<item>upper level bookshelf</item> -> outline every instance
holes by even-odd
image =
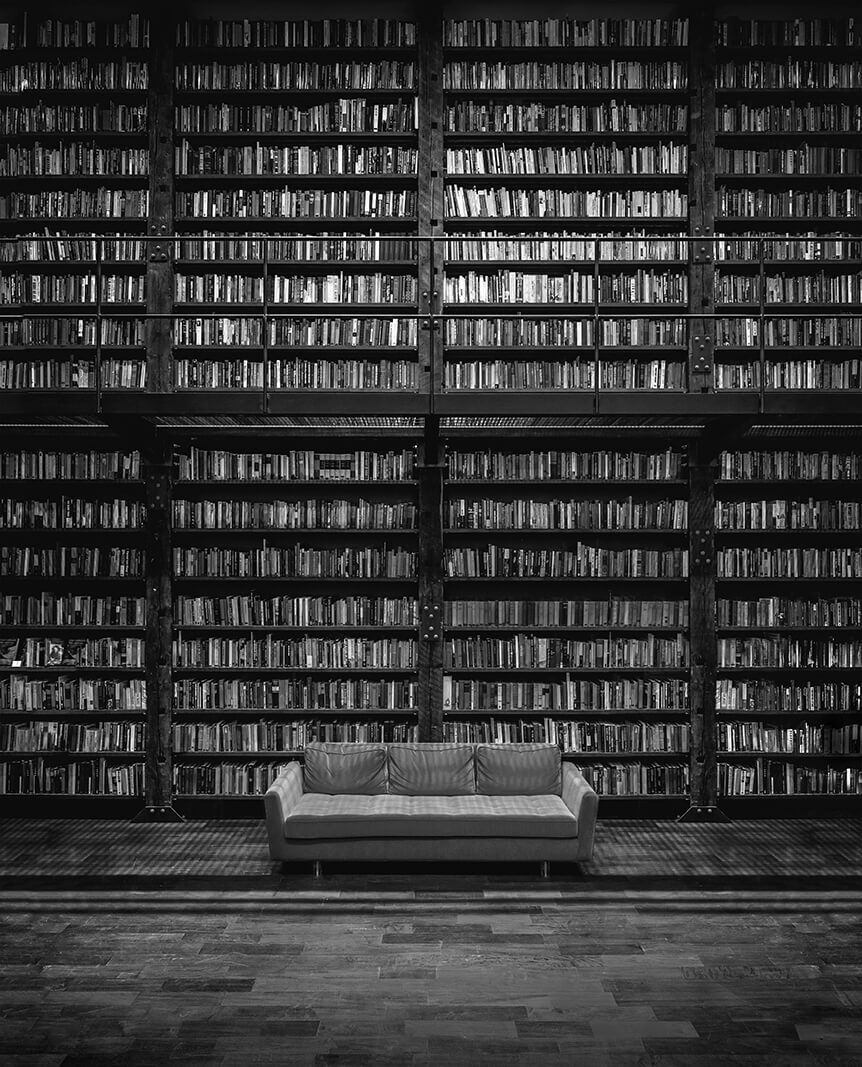
[[[715,26],[715,104],[716,234],[721,238],[716,273],[716,388],[729,390],[798,391],[859,389],[862,385],[857,358],[862,336],[862,264],[860,238],[862,199],[859,86],[862,81],[862,43],[853,17],[786,20],[719,20]]]

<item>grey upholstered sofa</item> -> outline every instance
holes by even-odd
[[[291,762],[265,794],[266,822],[271,858],[282,861],[312,861],[319,876],[324,861],[539,861],[546,876],[550,861],[581,862],[591,857],[599,797],[575,767],[562,761],[558,746],[547,744],[508,744],[476,745],[456,743],[379,744],[314,742],[305,749],[304,765]]]

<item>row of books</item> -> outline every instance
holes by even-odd
[[[460,149],[448,149],[446,153],[447,174],[507,175],[648,174],[685,174],[689,163],[687,146],[676,142],[665,143],[660,141],[654,145],[619,145],[614,142],[577,146],[560,146],[536,148],[527,146]]]
[[[89,303],[143,303],[146,297],[145,276],[133,274],[114,275],[105,273],[99,278],[95,275],[40,275],[28,274],[0,277],[0,297],[6,304],[27,303],[59,303],[66,304]]]
[[[417,253],[417,243],[415,239],[376,233],[359,236],[342,233],[328,233],[324,230],[313,236],[294,235],[277,238],[246,231],[237,234],[204,232],[199,236],[185,235],[175,242],[176,255],[180,260],[203,261],[209,263],[239,260],[250,262],[266,260],[271,264],[283,264],[307,261],[324,262],[333,260],[350,262],[377,263],[381,261],[414,261]]]
[[[416,27],[413,22],[394,19],[375,18],[359,19],[279,20],[229,20],[209,18],[192,20],[187,19],[177,24],[176,44],[182,47],[255,48],[395,47],[402,48],[416,45]]]
[[[32,47],[43,48],[149,48],[150,23],[148,18],[139,14],[130,14],[125,20],[65,19],[56,18],[33,21],[25,9],[18,22],[0,22],[0,49],[12,49]]]
[[[796,765],[783,761],[758,758],[753,763],[741,766],[719,763],[718,770],[719,795],[726,796],[768,795],[786,796],[791,795],[835,795],[862,794],[862,769],[845,767],[829,767],[825,768]]]
[[[418,152],[416,148],[385,145],[368,146],[344,144],[322,147],[304,145],[290,146],[261,145],[192,145],[184,139],[174,150],[176,176],[205,175],[215,176],[224,175],[412,175],[417,174]]]
[[[141,477],[141,455],[137,450],[126,452],[116,450],[98,451],[92,449],[81,451],[28,450],[0,452],[0,479],[35,481],[49,480],[122,481],[138,481]]]
[[[806,723],[784,727],[758,722],[719,722],[718,727],[718,745],[721,752],[751,752],[825,755],[838,754],[860,754],[862,750],[862,727],[858,724],[849,724],[841,726]]]
[[[259,595],[239,594],[231,596],[212,597],[179,595],[174,602],[175,623],[180,626],[205,626],[238,627],[242,626],[303,627],[317,626],[341,628],[368,627],[413,627],[418,625],[418,605],[415,597],[333,596],[280,596],[265,598]]]
[[[600,481],[660,481],[681,479],[685,470],[685,458],[682,452],[669,448],[660,452],[596,450],[586,451],[552,449],[517,452],[504,452],[487,449],[468,451],[453,449],[446,450],[448,479],[487,481],[595,480]]]
[[[497,719],[460,721],[446,718],[443,724],[443,740],[478,744],[493,743],[533,743],[540,742],[558,744],[566,753],[587,753],[596,754],[652,752],[686,753],[690,745],[690,727],[685,723],[657,723],[635,722],[612,723],[567,721],[547,716],[541,719]]]
[[[447,600],[443,606],[444,625],[451,627],[511,627],[515,626],[538,627],[671,627],[688,628],[688,604],[684,600],[672,601],[631,599],[611,596],[605,600],[581,600],[553,601],[537,599],[511,600]]]
[[[62,639],[55,637],[0,639],[0,665],[26,668],[47,667],[104,667],[143,668],[145,657],[145,641],[141,638],[90,638]]]
[[[862,549],[849,548],[793,548],[725,548],[716,553],[717,574],[719,578],[777,578],[782,579],[805,578],[853,578],[862,577]]]
[[[539,549],[493,544],[480,548],[465,547],[449,548],[444,551],[444,576],[463,578],[535,577],[556,578],[639,578],[685,578],[688,572],[688,551],[683,549],[646,549],[636,548],[616,550],[578,541],[573,549]],[[858,555],[862,574],[862,549]]]
[[[596,301],[612,303],[683,303],[687,301],[687,277],[678,273],[660,273],[638,269],[626,274],[595,276],[573,270],[567,274],[526,273],[522,270],[499,270],[495,273],[484,273],[474,270],[445,277],[444,301],[453,304],[500,303],[592,303]]]
[[[759,364],[721,364],[716,367],[715,382],[717,389],[740,389],[757,390],[762,386],[768,390],[854,390],[862,388],[862,365],[858,359],[839,362],[822,362],[817,360],[770,362],[764,366],[762,374]]]
[[[192,764],[175,763],[173,767],[173,778],[172,785],[174,794],[182,796],[262,796],[278,775],[287,768],[287,763],[263,762],[265,763],[245,762],[238,763],[210,763],[196,762]]]
[[[176,529],[244,529],[285,530],[310,528],[355,530],[400,529],[415,529],[417,524],[416,504],[408,502],[372,502],[361,498],[353,500],[319,500],[309,499],[285,501],[209,500],[200,501],[178,500],[173,504],[173,524]]]
[[[0,218],[67,219],[86,217],[96,219],[146,219],[149,213],[149,191],[145,189],[115,189],[100,187],[95,189],[55,190],[44,189],[37,192],[16,192],[0,195]]]
[[[446,318],[443,323],[443,339],[446,346],[452,348],[529,347],[533,348],[560,347],[580,348],[593,347],[597,340],[601,347],[680,347],[687,344],[687,327],[684,319],[631,318],[601,319],[596,332],[592,318],[575,319],[567,317],[532,319],[522,315],[515,317],[470,317],[464,316]]]
[[[268,720],[246,723],[231,721],[207,722],[185,722],[174,724],[172,728],[173,751],[179,755],[195,752],[239,752],[253,754],[267,752],[299,752],[304,750],[310,742],[416,742],[419,728],[411,721],[379,719],[373,721],[312,719],[305,721],[276,722]]]
[[[776,216],[789,216],[803,220],[807,218],[858,218],[862,213],[862,191],[854,188],[796,189],[791,188],[777,192],[765,188],[751,189],[740,189],[719,185],[716,189],[716,209],[717,221],[729,217],[760,219]]]
[[[560,712],[625,710],[629,713],[650,710],[676,712],[686,712],[689,702],[688,682],[681,679],[664,680],[648,679],[606,679],[594,681],[575,680],[532,682],[493,682],[443,676],[443,706],[445,711],[507,711],[522,712],[551,711]]]
[[[112,60],[96,60],[87,56],[75,56],[60,62],[52,60],[32,60],[0,67],[0,92],[10,94],[48,90],[78,91],[82,92],[103,91],[146,91],[149,83],[149,63],[140,60],[127,58]]]
[[[376,133],[415,133],[419,126],[417,97],[383,102],[359,96],[351,96],[337,100],[305,105],[271,104],[240,104],[227,102],[203,104],[181,103],[175,109],[175,127],[187,134],[228,133],[233,135],[275,133]]]
[[[720,104],[716,109],[716,129],[718,133],[819,133],[830,132],[845,134],[862,129],[862,105],[850,102],[830,102],[810,100],[771,104],[758,104],[742,101],[731,104]]]
[[[568,221],[579,217],[605,219],[631,219],[648,218],[685,220],[688,212],[688,195],[678,188],[653,190],[648,189],[590,190],[552,188],[534,189],[469,187],[450,183],[444,189],[445,217],[454,219],[483,218],[559,219]],[[834,207],[833,214],[839,214],[839,202],[847,207],[843,214],[848,215],[855,211],[856,200],[851,190],[844,191],[830,190],[828,195],[808,192],[799,194],[799,213],[826,213],[826,200]],[[810,203],[809,210],[800,206],[806,198]],[[812,206],[821,201],[823,205],[822,211]],[[783,214],[790,214],[793,208],[788,208]],[[742,214],[742,210],[729,213]]]
[[[591,762],[588,767],[580,768],[587,779],[600,796],[685,796],[688,792],[689,771],[687,765],[645,764],[630,762],[622,764],[597,764]]]
[[[460,60],[443,63],[443,83],[445,91],[537,90],[541,91],[606,90],[685,90],[688,85],[688,63],[675,60],[662,60],[597,59],[591,60],[551,61],[529,60],[517,62],[513,61]]]
[[[0,721],[0,752],[68,752],[73,753],[142,752],[145,746],[146,726],[142,723],[129,720],[117,721],[103,721],[93,724],[55,721],[30,720],[25,723]]]
[[[716,276],[715,298],[718,303],[758,303],[762,297],[764,304],[789,303],[824,303],[859,304],[862,300],[862,274],[828,274],[822,271],[804,275],[765,275],[762,280],[746,275],[720,274]]]
[[[122,681],[94,680],[64,676],[49,680],[31,680],[23,675],[13,674],[7,677],[0,677],[0,708],[14,712],[44,711],[49,712],[79,712],[128,711],[143,712],[146,708],[146,681],[141,678],[130,678]]]
[[[540,263],[570,261],[579,265],[586,261],[591,264],[598,260],[600,269],[617,261],[658,260],[684,264],[688,261],[688,242],[683,235],[663,234],[660,238],[642,231],[624,234],[616,233],[587,235],[575,233],[537,230],[519,234],[505,234],[499,231],[489,230],[463,234],[450,233],[442,242],[446,261],[524,261]]]
[[[739,18],[715,20],[715,41],[720,47],[785,46],[795,47],[810,46],[858,46],[862,41],[859,34],[860,28],[854,16],[843,18],[799,18],[745,19]]]
[[[417,279],[409,275],[375,274],[356,274],[340,271],[334,274],[307,276],[270,274],[265,287],[263,277],[238,274],[176,274],[175,279],[175,300],[181,303],[261,303],[265,300],[276,304],[285,303],[336,304],[350,303],[399,304],[416,304],[418,296]]]
[[[725,450],[720,453],[718,459],[718,475],[721,480],[759,480],[780,482],[786,480],[846,481],[856,482],[862,476],[862,456],[858,453],[823,450],[766,449],[762,450]]]
[[[747,712],[794,713],[800,712],[819,713],[857,713],[862,710],[862,685],[842,682],[802,682],[796,681],[780,682],[761,680],[732,680],[728,678],[718,678],[716,685],[716,708],[723,712]]]
[[[146,516],[145,506],[138,501],[121,499],[94,501],[64,495],[58,498],[47,500],[26,500],[7,498],[0,506],[0,529],[19,529],[24,530],[47,529],[69,530],[86,529],[133,529],[143,524]]]
[[[184,481],[250,481],[254,482],[302,480],[343,481],[384,481],[401,482],[414,476],[415,455],[412,449],[377,451],[359,449],[339,451],[316,451],[312,449],[297,449],[283,453],[259,452],[233,452],[222,449],[205,449],[194,447],[179,456],[179,480]]]
[[[247,680],[226,678],[198,681],[184,679],[174,682],[174,708],[180,711],[255,710],[318,711],[374,711],[415,713],[418,699],[418,684],[411,680],[353,678],[347,679],[327,679],[291,677],[266,680],[253,679]]]
[[[300,544],[287,548],[268,547],[242,550],[223,548],[174,548],[173,555],[175,576],[182,578],[271,578],[296,577],[361,579],[366,578],[413,579],[417,572],[417,558],[415,552],[398,547],[390,547],[384,544],[372,547],[345,547],[337,549],[322,549]]]
[[[103,389],[143,389],[146,384],[146,364],[142,361],[102,361],[101,376],[97,378],[94,362],[73,358],[69,360],[39,360],[24,362],[17,360],[0,360],[0,389],[35,390],[94,389],[98,379]]]
[[[752,601],[719,599],[717,603],[717,622],[720,627],[816,627],[826,629],[862,626],[862,600],[845,597],[832,599],[798,600],[767,595]]]
[[[8,105],[0,108],[0,119],[7,136],[26,134],[115,134],[120,133],[134,135],[145,134],[147,130],[147,105],[138,103],[123,103],[111,100],[88,104],[59,102],[40,100],[37,104]]]
[[[715,67],[715,84],[718,89],[790,89],[799,90],[824,88],[835,89],[856,89],[862,86],[862,61],[844,61],[788,57],[780,60],[748,58],[740,61],[734,60],[717,63]]]
[[[315,317],[300,319],[279,318],[269,319],[266,336],[269,346],[311,347],[416,347],[418,333],[416,317],[381,317],[357,317],[328,319]],[[263,321],[259,318],[221,316],[217,318],[176,318],[173,323],[173,339],[176,346],[205,347],[227,346],[262,347],[264,340]]]
[[[714,319],[715,343],[721,347],[757,347],[762,337],[764,346],[769,348],[792,347],[820,347],[853,348],[862,344],[862,318],[838,318],[833,316],[801,317],[771,313],[761,321],[753,317],[720,318]]]
[[[417,81],[417,64],[408,60],[381,58],[375,61],[303,61],[281,62],[263,59],[228,63],[213,60],[209,62],[178,62],[175,67],[175,87],[182,91],[235,91],[334,90],[409,90],[415,88]]]
[[[352,218],[412,218],[417,210],[416,192],[412,189],[375,190],[371,189],[332,190],[316,189],[205,189],[175,193],[175,212],[180,220],[195,219],[240,218],[260,222],[273,218],[347,219]],[[44,196],[53,194],[32,194],[35,204],[41,203]],[[124,191],[124,195],[131,196],[131,191]]]
[[[654,133],[666,136],[670,133],[685,134],[688,129],[688,106],[681,103],[634,103],[621,98],[590,105],[535,101],[513,102],[468,99],[445,102],[443,112],[443,128],[445,133],[495,133],[508,134],[531,133]]]
[[[688,43],[689,24],[687,19],[601,18],[584,19],[562,18],[527,19],[482,19],[446,19],[443,23],[443,44],[447,47],[495,48],[508,47],[564,47],[568,48],[622,47],[629,48],[660,47],[685,47]]]
[[[715,511],[715,521],[717,530],[858,530],[862,525],[862,504],[858,501],[836,500],[809,500],[718,501]]]
[[[764,149],[715,147],[715,165],[718,173],[742,174],[810,174],[835,176],[841,174],[858,174],[862,168],[862,151],[844,146],[823,146],[804,144],[790,148],[774,148]]]
[[[681,634],[671,637],[662,637],[650,634],[640,637],[599,637],[588,640],[568,640],[556,637],[542,637],[529,634],[515,634],[507,637],[490,637],[450,638],[444,642],[444,656],[446,669],[492,668],[511,669],[558,669],[563,670],[633,668],[682,668],[688,664],[688,640]],[[822,654],[828,659],[831,653],[845,652],[845,645],[835,649],[831,647]],[[849,653],[840,657],[842,661],[848,658]],[[720,641],[720,652],[725,644]]]
[[[140,239],[126,234],[73,235],[61,230],[52,233],[47,226],[43,235],[34,234],[0,242],[0,262],[36,261],[53,262],[90,262],[94,264],[100,259],[104,264],[112,261],[129,263],[139,267],[146,258],[146,243]]]
[[[142,797],[145,787],[145,764],[141,763],[112,764],[106,759],[57,762],[40,756],[31,759],[0,762],[0,795],[43,794],[134,797]]]
[[[52,548],[43,548],[27,545],[22,547],[2,545],[0,549],[0,575],[10,577],[142,577],[144,550],[135,548],[88,546],[71,545]]]
[[[862,651],[862,641],[842,641],[824,637],[816,639],[796,639],[771,635],[760,637],[732,638],[719,638],[717,643],[718,665],[724,668],[753,667],[808,668],[850,668],[858,665]]]
[[[445,507],[444,520],[449,528],[457,530],[515,529],[561,530],[582,529],[631,531],[640,530],[681,530],[687,527],[688,505],[686,500],[636,500],[630,497],[623,500],[534,500],[530,499],[506,500],[450,500]]]
[[[353,637],[332,635],[325,638],[306,637],[296,640],[278,639],[269,634],[264,637],[214,637],[206,639],[181,638],[173,641],[173,663],[176,668],[237,669],[272,668],[339,669],[411,669],[417,666],[417,643],[413,639]]]
[[[35,595],[22,595],[6,594],[0,597],[0,625],[55,626],[124,626],[143,627],[145,623],[145,600],[141,597],[66,595],[43,591]]]
[[[95,143],[71,142],[54,148],[38,145],[28,149],[7,147],[5,153],[0,156],[0,177],[24,177],[65,175],[83,175],[89,177],[118,176],[147,176],[149,172],[149,153],[147,149],[126,147],[101,147]]]

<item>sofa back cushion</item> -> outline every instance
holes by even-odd
[[[427,743],[407,744],[391,743],[389,747],[389,791],[393,794],[420,796],[428,795],[447,796],[476,794],[473,749],[471,744],[449,743]]]
[[[558,746],[552,744],[532,743],[477,745],[476,752],[477,793],[485,795],[536,795],[549,794],[560,795],[562,790],[561,752]]]
[[[387,793],[386,746],[381,744],[346,742],[311,742],[305,748],[304,789],[308,793],[373,795]]]

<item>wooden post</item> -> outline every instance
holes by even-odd
[[[716,460],[702,452],[698,445],[689,447],[689,601],[691,740],[690,763],[690,806],[678,821],[728,821],[717,805],[716,669],[717,664],[715,603],[716,575],[714,524]]]
[[[715,318],[714,238],[715,230],[715,56],[712,6],[708,4],[693,11],[690,18],[689,235],[689,391],[698,393],[714,391]]]
[[[155,15],[151,21],[151,50],[148,97],[149,159],[149,210],[146,287],[148,316],[170,315],[173,311],[174,279],[173,273],[174,165],[173,127],[175,22],[164,15]],[[173,384],[172,363],[172,321],[164,317],[146,319],[147,392],[170,392]]]
[[[419,687],[419,741],[438,741],[442,739],[443,635],[442,527],[443,473],[439,442],[439,420],[432,416],[426,419],[424,442],[420,451],[419,474],[419,606],[420,618],[418,667]]]
[[[184,820],[172,806],[172,749],[171,716],[173,701],[172,658],[173,605],[172,588],[172,465],[170,452],[158,444],[151,448],[144,464],[147,509],[145,563],[146,593],[146,637],[145,668],[147,691],[146,788],[144,809],[135,817],[135,821],[175,822]]]

